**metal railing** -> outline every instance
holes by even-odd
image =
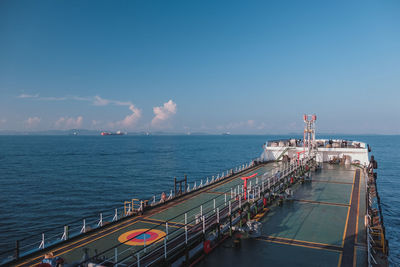
[[[292,173],[309,162],[312,159],[307,157],[298,162],[283,164],[278,168],[257,176],[252,179],[256,183],[248,187],[247,194],[248,198],[244,199],[244,187],[240,185],[231,188],[220,195],[204,202],[197,206],[183,212],[143,232],[141,232],[123,242],[113,246],[79,263],[80,264],[86,264],[90,262],[95,262],[100,265],[108,263],[112,263],[116,266],[127,263],[131,266],[147,266],[167,258],[182,246],[187,245],[189,241],[203,235],[218,224],[225,221],[222,229],[231,229],[232,225],[226,225],[232,222],[226,223],[226,219],[233,215],[247,203],[258,203],[267,191],[270,194],[275,194],[284,188],[284,184],[289,183],[289,178]],[[146,240],[144,240],[143,246],[125,247],[128,242],[139,236],[143,235],[155,229],[165,229],[165,236],[161,236],[150,244],[146,244]],[[175,225],[175,229],[171,230],[170,225]]]
[[[162,197],[162,193],[153,195],[150,199],[144,200],[137,200],[131,208],[130,212],[126,212],[130,205],[125,205],[122,207],[107,211],[96,212],[83,218],[66,223],[61,227],[55,227],[47,229],[36,234],[30,235],[22,239],[16,240],[14,248],[0,252],[0,264],[4,264],[36,252],[65,241],[72,237],[76,237],[89,231],[102,227],[106,224],[119,220],[128,216],[134,215],[133,210],[135,209],[142,212],[145,207],[144,203],[147,203],[151,207],[163,204],[163,203],[171,200],[178,196],[173,194],[172,189],[166,201]],[[185,191],[185,194],[212,184],[221,180],[248,169],[254,166],[254,159],[250,163],[242,164],[236,167],[223,172],[206,179],[189,183]]]

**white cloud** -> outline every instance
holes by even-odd
[[[113,100],[102,98],[99,96],[97,95],[93,97],[93,104],[97,106],[105,106],[111,104],[113,104],[119,106],[129,106],[134,105],[130,102],[126,102],[122,101]]]
[[[62,101],[71,100],[78,101],[91,102],[93,105],[98,106],[106,106],[112,104],[112,105],[123,106],[128,106],[132,105],[132,103],[128,101],[122,101],[106,99],[101,97],[97,95],[92,97],[70,96],[55,97],[55,96],[40,97],[39,94],[32,95],[28,94],[22,94],[17,97],[20,98],[33,98],[44,101]]]
[[[66,129],[64,130],[71,129],[81,128],[83,121],[83,117],[81,116],[76,117],[78,118],[66,117],[60,117],[55,123],[56,128],[59,129]]]
[[[20,94],[20,95],[16,97],[21,98],[37,98],[40,96],[37,94],[33,95],[27,94]]]
[[[172,116],[177,113],[177,105],[171,100],[169,100],[169,101],[163,104],[163,106],[155,107],[153,108],[153,112],[155,115],[151,122],[151,125],[159,127],[160,126]]]
[[[136,108],[133,104],[129,106],[130,111],[131,109],[132,114],[126,116],[123,120],[115,122],[116,123],[109,123],[110,127],[115,128],[120,127],[126,129],[131,129],[136,125],[140,118],[141,118],[142,114],[141,110],[137,108]]]
[[[25,122],[26,126],[30,128],[34,128],[35,127],[40,123],[41,119],[38,117],[29,117]]]
[[[68,97],[39,97],[40,100],[49,101],[61,101],[68,100]]]
[[[109,104],[110,102],[109,100],[101,98],[100,96],[96,95],[94,98],[93,104],[97,106],[105,106]]]

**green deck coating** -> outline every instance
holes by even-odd
[[[229,245],[231,241],[227,241],[211,253],[200,265],[209,266],[236,266],[244,264],[256,266],[337,266],[345,253],[343,246],[343,241],[350,204],[356,168],[336,165],[323,164],[323,169],[312,175],[313,182],[302,184],[296,184],[293,188],[295,201],[287,201],[281,206],[272,206],[270,211],[261,221],[263,225],[262,234],[265,239],[243,239],[242,249],[234,249]],[[216,206],[225,204],[225,191],[229,202],[231,187],[244,184],[240,177],[258,173],[258,177],[276,167],[277,162],[257,167],[257,169],[202,189],[201,192],[186,196],[173,202],[150,211],[141,216],[132,217],[113,228],[102,233],[102,231],[72,244],[67,243],[60,248],[54,250],[56,255],[64,258],[67,263],[79,262],[82,258],[84,248],[88,250],[88,255],[92,256],[119,243],[118,238],[121,234],[136,229],[157,229],[165,232],[165,221],[172,219],[173,223],[183,224],[184,220],[183,212],[187,211],[189,224],[200,212],[199,205],[203,205],[203,215],[214,208],[212,199],[216,198]],[[354,217],[354,204],[351,220],[358,223],[358,229],[350,228],[358,231],[357,243],[365,243],[365,229],[363,225],[365,212],[365,181],[361,174],[360,183],[359,214],[358,221]],[[358,266],[365,262],[365,248],[356,246],[357,252],[355,256]],[[125,251],[126,255],[133,255],[143,246],[133,246],[123,245],[117,248]],[[170,223],[168,230],[170,238],[183,231]],[[39,262],[43,257],[38,257],[29,262],[25,262],[25,266]],[[255,184],[256,178],[250,180]],[[111,250],[108,255],[114,255]],[[347,256],[350,251],[346,249]]]
[[[274,207],[262,221],[265,226],[263,229],[263,234],[269,236],[275,236],[280,237],[328,244],[340,246],[342,245],[342,238],[348,211],[347,207],[336,206],[306,203],[292,202],[294,203],[286,203],[281,207],[278,206]],[[329,229],[327,229],[327,225],[329,225]]]
[[[305,247],[288,245],[258,240],[243,240],[242,243],[241,248],[232,248],[230,242],[225,242],[227,243],[213,252],[200,263],[199,266],[297,266],[311,266],[336,267],[338,264],[340,253],[335,251],[309,248]]]
[[[235,249],[230,247],[231,240],[226,241],[200,263],[200,266],[236,266],[240,265],[265,266],[340,266],[345,252],[343,247],[345,232],[356,227],[347,225],[351,201],[359,200],[352,196],[352,192],[359,192],[353,188],[356,168],[336,165],[323,164],[323,169],[313,174],[311,179],[316,180],[302,185],[298,184],[293,187],[295,199],[310,201],[285,201],[283,206],[272,205],[270,212],[261,220],[263,226],[262,231],[263,238],[257,239],[243,239],[241,249]],[[356,213],[352,212],[352,220],[358,223],[358,243],[365,243],[365,229],[363,225],[365,212],[365,183],[361,173],[359,211],[359,216],[357,221]],[[365,247],[356,247],[356,266],[364,266],[366,258]],[[348,257],[349,250],[347,248],[346,252]],[[325,249],[333,246],[334,249]],[[341,266],[351,266],[346,264]]]
[[[297,187],[294,196],[295,199],[307,200],[323,202],[343,204],[349,204],[352,187],[352,185],[344,184],[323,183],[319,182],[313,182],[311,183],[306,183],[302,185]]]
[[[207,193],[204,193],[200,195],[190,199],[184,202],[180,203],[172,208],[167,209],[161,212],[151,216],[149,218],[161,220],[165,220],[169,218],[173,218],[172,221],[177,222],[184,223],[184,216],[181,212],[188,210],[187,215],[188,223],[191,223],[194,218],[195,214],[200,214],[200,208],[197,207],[198,206],[203,204],[203,209],[204,213],[208,211],[213,207],[213,203],[212,199],[216,198],[216,206],[220,205],[220,204],[224,203],[224,195],[219,195]],[[191,209],[196,206],[197,208]],[[181,215],[177,217],[177,215]]]

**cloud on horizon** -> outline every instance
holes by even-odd
[[[134,128],[137,124],[142,115],[142,114],[141,110],[137,108],[132,104],[129,107],[130,111],[131,109],[132,114],[126,116],[123,120],[108,124],[112,128],[116,128],[120,127],[124,129],[130,129]]]
[[[25,121],[25,125],[29,128],[33,128],[37,126],[38,126],[38,125],[41,121],[42,120],[38,117],[30,117]]]
[[[63,130],[76,129],[81,127],[83,122],[83,117],[81,116],[79,116],[75,118],[71,117],[60,117],[55,123],[55,127],[58,129]]]
[[[133,105],[131,102],[127,101],[122,101],[107,99],[103,98],[98,95],[96,95],[92,97],[70,96],[66,96],[58,97],[51,96],[43,97],[38,94],[21,94],[16,98],[29,99],[35,99],[45,101],[64,101],[69,100],[78,101],[91,102],[93,105],[98,106],[106,106],[111,104],[119,106],[128,106]]]
[[[151,125],[155,127],[160,127],[165,126],[164,123],[168,120],[174,115],[176,114],[177,110],[177,105],[171,100],[169,100],[169,101],[163,104],[163,106],[153,107],[153,112],[155,116],[154,117],[151,122]]]
[[[37,98],[40,96],[37,94],[33,95],[27,94],[20,94],[20,95],[16,97],[18,98]]]

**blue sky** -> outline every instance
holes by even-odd
[[[302,130],[302,113],[314,113],[318,115],[317,127],[319,131],[337,133],[367,133],[400,134],[400,1],[0,1],[0,130],[19,130],[28,131],[76,128],[107,130],[197,132],[218,133],[222,132],[258,134],[298,132]]]

